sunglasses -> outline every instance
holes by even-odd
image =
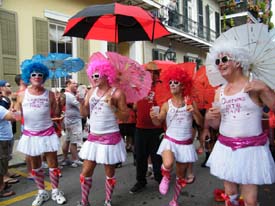
[[[31,77],[38,77],[43,78],[43,74],[41,73],[31,73]]]
[[[180,82],[175,80],[170,80],[169,83],[170,86],[173,86],[171,85],[175,86],[179,86],[180,84]]]
[[[215,64],[218,66],[221,62],[223,63],[227,63],[228,61],[233,60],[233,59],[227,56],[223,56],[222,58],[219,58],[215,60]]]
[[[4,87],[11,87],[11,85],[7,85]]]
[[[91,78],[94,79],[99,79],[101,77],[100,74],[96,73],[92,75]]]

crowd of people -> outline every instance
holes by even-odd
[[[4,176],[12,176],[8,171],[8,162],[10,158],[13,144],[13,134],[11,122],[21,121],[22,135],[19,140],[17,150],[26,155],[26,162],[28,172],[34,180],[38,189],[38,193],[31,206],[39,206],[50,198],[58,204],[65,204],[66,196],[59,188],[60,169],[58,165],[57,152],[60,146],[61,125],[63,121],[65,134],[65,140],[62,146],[63,158],[61,165],[74,167],[83,166],[80,175],[81,199],[76,206],[90,206],[89,195],[92,185],[93,174],[97,164],[104,164],[106,194],[104,205],[111,206],[113,192],[118,181],[115,175],[116,167],[126,160],[126,149],[133,151],[134,163],[136,167],[136,183],[128,190],[132,195],[145,189],[147,183],[146,176],[148,169],[148,159],[153,169],[153,178],[159,183],[159,192],[163,195],[167,194],[171,179],[171,171],[175,168],[176,178],[173,197],[168,206],[179,206],[178,199],[181,189],[194,182],[195,178],[192,169],[192,164],[198,160],[197,151],[193,143],[195,127],[200,137],[200,149],[205,147],[207,160],[201,165],[210,167],[211,174],[224,181],[224,192],[222,196],[226,206],[257,206],[258,185],[275,183],[275,165],[269,147],[269,142],[267,134],[263,132],[261,123],[263,106],[267,106],[271,111],[275,111],[275,94],[263,81],[249,79],[244,72],[248,67],[242,59],[238,59],[241,49],[232,49],[228,43],[221,47],[211,50],[216,68],[227,82],[216,91],[213,107],[207,110],[204,116],[194,101],[190,101],[190,94],[192,86],[192,79],[181,67],[174,65],[167,69],[162,71],[158,68],[146,68],[152,78],[152,86],[148,96],[133,104],[126,104],[126,94],[121,89],[113,86],[116,76],[114,66],[107,60],[96,60],[90,61],[87,67],[87,74],[92,86],[84,95],[78,92],[76,80],[71,79],[67,80],[65,91],[54,93],[45,88],[44,84],[50,74],[48,68],[41,63],[33,62],[21,68],[21,76],[17,77],[19,89],[13,100],[7,81],[0,80],[1,103],[0,110],[0,198],[11,196],[15,194],[4,181]],[[170,95],[161,106],[157,104],[156,87],[160,85],[167,88]],[[43,159],[47,163],[52,188],[51,195],[45,190],[44,181]],[[83,125],[82,121],[88,119],[89,128],[87,137],[78,153],[77,146],[82,140]],[[216,137],[216,142],[212,149],[206,146],[209,141],[209,137]],[[124,141],[125,136],[132,139]],[[71,154],[71,161],[69,157],[69,150]],[[241,203],[240,194],[243,198]]]

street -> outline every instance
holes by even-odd
[[[169,193],[165,196],[162,196],[158,191],[158,187],[157,182],[149,178],[147,178],[148,183],[146,189],[139,193],[135,194],[129,194],[129,190],[135,183],[135,167],[133,166],[132,153],[128,153],[127,163],[125,162],[122,167],[116,170],[117,183],[112,200],[113,206],[166,206],[172,198],[173,194],[174,181],[172,181]],[[213,200],[213,190],[216,188],[222,188],[222,182],[209,174],[209,168],[201,168],[200,165],[204,158],[202,154],[194,166],[194,170],[196,175],[196,180],[194,184],[186,186],[182,191],[179,199],[180,205],[197,206],[220,206],[224,204],[218,203]],[[10,197],[12,198],[0,199],[0,206],[30,206],[37,192],[34,182],[25,178],[26,173],[25,165],[11,169],[13,171],[23,175],[20,179],[20,183],[13,185],[12,189],[16,192],[16,196]],[[62,172],[63,177],[60,180],[60,187],[64,192],[67,199],[65,206],[75,206],[77,201],[81,200],[81,193],[79,180],[80,168],[63,167]],[[91,205],[94,206],[103,205],[105,196],[105,177],[103,167],[99,165],[97,166],[93,179],[92,188],[89,197]],[[268,186],[261,186],[259,190],[259,196],[260,206],[270,206],[274,205],[275,199],[275,184]],[[50,199],[50,200],[43,204],[43,206],[53,206],[57,204]],[[49,190],[50,186],[49,177],[46,175],[46,189]],[[176,179],[173,172],[172,180]]]

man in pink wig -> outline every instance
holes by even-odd
[[[126,158],[125,144],[120,134],[119,127],[116,119],[118,119],[126,121],[128,117],[128,111],[126,102],[126,98],[123,92],[119,89],[111,86],[116,77],[115,68],[106,60],[91,60],[88,66],[87,75],[93,86],[89,91],[81,105],[80,110],[82,117],[90,116],[90,133],[87,140],[83,145],[79,154],[79,155],[84,161],[82,171],[80,175],[80,179],[82,192],[82,198],[78,205],[79,206],[86,206],[90,205],[88,199],[89,192],[92,185],[92,178],[96,164],[104,164],[106,178],[105,185],[106,193],[105,206],[111,206],[111,198],[116,181],[115,174],[115,165],[120,162],[124,162]]]

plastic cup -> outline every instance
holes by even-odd
[[[81,85],[80,87],[79,85],[78,91],[79,97],[80,99],[84,99],[86,91],[86,88],[85,87]]]
[[[152,108],[155,114],[159,114],[160,110],[160,107],[158,106],[153,106]]]
[[[221,103],[219,102],[212,102],[212,107],[215,108],[219,109],[221,105]]]

